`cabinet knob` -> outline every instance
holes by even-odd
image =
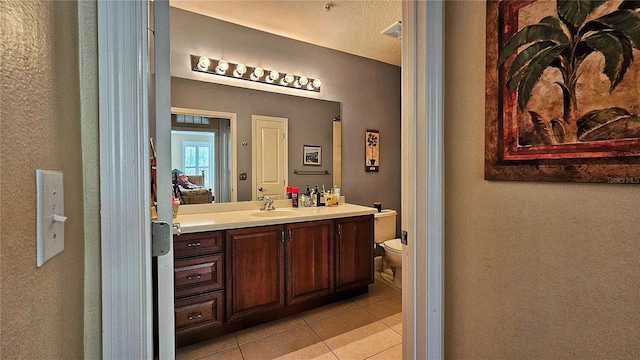
[[[200,312],[196,313],[193,313],[188,315],[188,320],[196,320],[202,317],[202,313]]]
[[[201,246],[201,243],[199,242],[195,242],[193,243],[189,243],[188,242],[187,247],[197,247]]]

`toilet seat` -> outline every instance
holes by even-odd
[[[383,243],[385,251],[387,251],[398,254],[402,254],[402,246],[401,239],[397,238],[396,239],[388,240],[384,242]]]

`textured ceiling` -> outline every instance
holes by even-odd
[[[301,0],[277,1],[264,0],[260,1],[193,0],[170,0],[171,6],[244,26],[360,56],[399,66],[401,65],[401,40],[382,34],[388,28],[402,19],[401,0],[367,0],[345,1],[340,0],[328,1]]]

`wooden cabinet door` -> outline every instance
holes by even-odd
[[[331,294],[334,290],[334,229],[332,220],[289,224],[286,229],[287,241],[287,267],[288,275],[287,304],[290,305],[316,297]]]
[[[373,253],[373,215],[366,215],[357,217],[336,219],[336,291],[341,291],[350,288],[370,284],[374,282]]]
[[[278,225],[244,229],[230,230],[226,232],[225,256],[226,268],[226,282],[225,286],[227,313],[227,321],[233,321],[248,317],[257,313],[285,306],[284,240],[284,226]]]

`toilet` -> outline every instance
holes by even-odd
[[[381,277],[390,282],[396,287],[401,288],[402,280],[402,247],[401,240],[396,237],[396,221],[397,211],[389,209],[383,209],[382,211],[375,214],[374,231],[374,239],[376,246],[380,247],[385,251],[382,256]]]

